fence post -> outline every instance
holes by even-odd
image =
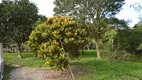
[[[3,60],[3,47],[1,42],[0,45],[0,61]]]
[[[4,67],[4,61],[3,50],[3,46],[1,42],[0,45],[0,80],[2,80],[3,76],[2,73],[3,75]]]

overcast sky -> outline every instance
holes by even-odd
[[[138,15],[133,8],[130,8],[130,5],[136,3],[134,2],[138,2],[142,1],[142,0],[125,0],[125,6],[124,4],[123,8],[120,13],[115,16],[118,17],[120,19],[128,20],[132,20],[132,23],[130,25],[131,27],[139,21],[138,16]],[[54,0],[29,0],[35,3],[35,5],[36,3],[39,10],[39,14],[40,14],[44,15],[48,17],[52,17],[53,13],[54,15],[53,8],[56,6],[53,4]]]

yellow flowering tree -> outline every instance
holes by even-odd
[[[84,43],[85,43],[86,39],[86,32],[84,28],[78,27],[77,23],[73,19],[69,17],[65,17],[61,16],[62,17],[54,17],[50,18],[44,23],[37,26],[32,32],[29,38],[29,42],[28,43],[29,47],[39,55],[42,59],[46,59],[47,61],[46,63],[51,67],[56,69],[59,70],[63,70],[67,68],[68,68],[69,61],[69,57],[67,57],[67,53],[72,56],[74,57],[78,57],[80,55],[79,51]]]

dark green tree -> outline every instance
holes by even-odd
[[[137,34],[139,41],[135,41],[137,42],[139,46],[138,46],[137,50],[142,50],[142,21],[138,22],[134,27],[134,30]]]
[[[139,16],[139,20],[140,20],[134,27],[135,31],[142,32],[142,16],[141,11],[142,13],[142,5],[141,4],[142,2],[138,2],[140,3],[136,3],[130,6],[133,7],[138,14]],[[141,43],[138,48],[138,50],[142,50],[142,43]],[[141,33],[140,35],[142,35]],[[140,38],[141,38],[141,37],[140,36]]]
[[[4,6],[4,20],[5,18],[7,22],[4,27],[8,27],[8,31],[3,32],[5,33],[9,33],[7,34],[9,35],[11,40],[15,41],[16,44],[17,42],[19,53],[19,57],[22,57],[21,51],[22,53],[21,47],[22,43],[23,43],[28,40],[28,38],[30,34],[33,29],[32,27],[35,22],[37,21],[38,17],[38,10],[35,4],[30,2],[29,0],[12,0],[14,1],[7,0],[3,0],[1,4]]]
[[[0,4],[0,42],[3,43],[4,47],[6,43],[7,45],[8,41],[9,39],[10,41],[10,36],[8,34],[8,28],[9,30],[8,25],[8,20],[5,15],[6,13],[6,11],[7,7],[6,9],[5,4],[1,3]]]
[[[120,50],[125,50],[130,53],[135,54],[139,51],[137,50],[139,46],[142,42],[142,36],[141,38],[142,32],[138,31],[134,29],[130,29],[128,30],[120,30],[118,33],[116,38],[115,39],[115,44],[118,48]]]
[[[38,20],[34,23],[33,28],[34,28],[40,24],[44,23],[47,19],[47,17],[43,15],[38,15]]]
[[[110,18],[115,16],[121,9],[121,8],[124,4],[124,0],[55,0],[54,4],[55,4],[56,7],[54,9],[55,15],[60,15],[71,16],[82,22],[89,24],[88,26],[87,24],[87,26],[89,30],[90,36],[94,38],[95,40],[96,49],[98,58],[101,58],[100,52],[99,41],[100,37],[101,39],[100,35],[104,33],[107,27],[105,20],[106,18]]]
[[[114,45],[114,41],[117,36],[117,32],[118,34],[120,30],[125,30],[129,29],[128,24],[127,26],[128,22],[124,20],[120,20],[117,18],[110,18],[106,20],[108,27],[106,31],[102,36],[102,40],[100,40],[101,45],[100,43],[101,48],[107,50],[105,49],[111,50],[115,50],[118,46],[119,45]],[[119,42],[118,40],[117,42]]]

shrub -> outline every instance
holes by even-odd
[[[46,63],[53,68],[57,69],[58,71],[59,69],[63,70],[67,68],[69,61],[69,57],[67,57],[66,53],[68,53],[74,57],[78,57],[79,55],[79,50],[85,42],[86,41],[85,36],[86,38],[86,32],[84,28],[78,27],[77,23],[72,18],[66,17],[60,16],[62,17],[54,17],[50,18],[44,23],[37,26],[32,32],[29,38],[29,42],[28,43],[29,47],[43,59],[46,59],[47,61]]]

